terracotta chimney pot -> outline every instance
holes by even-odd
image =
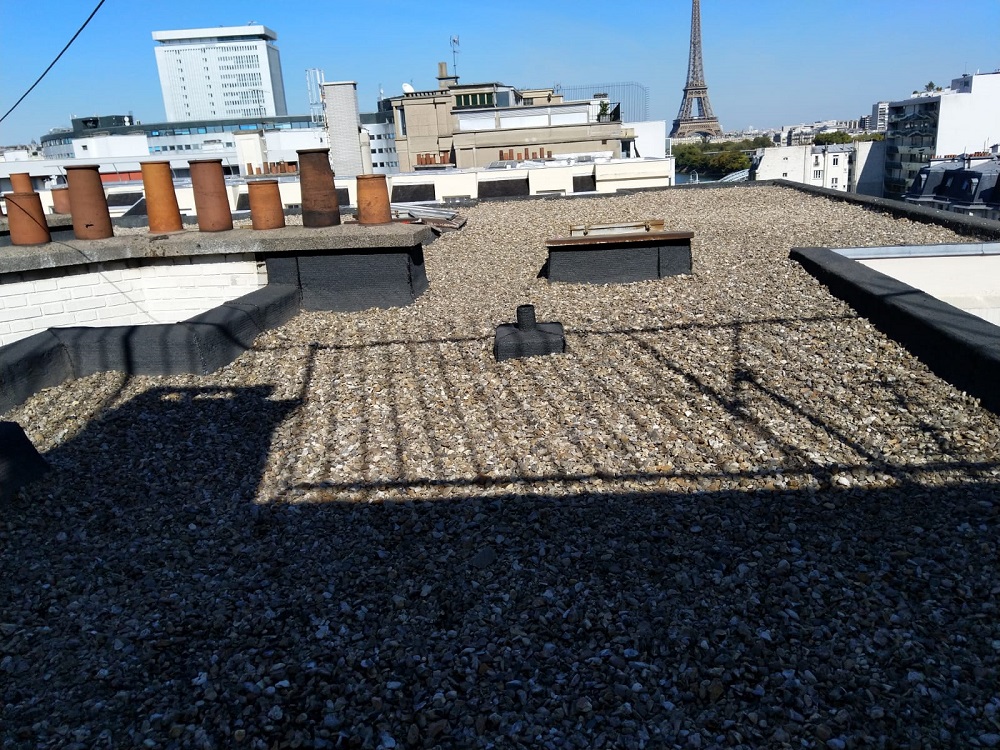
[[[206,159],[189,161],[197,217],[200,231],[207,232],[227,231],[233,229],[233,222],[221,159]]]
[[[47,243],[51,241],[51,237],[42,207],[39,195],[33,192],[13,192],[4,194],[7,210],[7,215],[10,233],[10,240],[12,245],[38,245]]]
[[[174,188],[171,168],[169,161],[159,161],[155,162],[140,162],[146,202],[149,232],[158,234],[182,231],[183,225]]]
[[[303,226],[316,228],[338,225],[342,223],[336,191],[334,174],[330,165],[328,148],[298,150]]]
[[[357,175],[357,219],[359,224],[370,225],[386,224],[391,222],[391,211],[386,178],[384,174]]]
[[[265,230],[285,227],[285,220],[278,182],[277,180],[255,180],[248,183],[248,189],[252,226],[253,230]]]
[[[66,167],[71,212],[75,238],[83,240],[102,239],[112,237],[114,233],[98,165],[75,165]]]

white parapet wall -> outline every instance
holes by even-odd
[[[253,253],[181,257],[152,260],[123,260],[83,265],[58,271],[47,269],[0,274],[0,345],[12,343],[52,327],[83,326],[106,326],[179,322],[267,285],[264,263],[256,261]]]
[[[672,186],[674,177],[673,158],[661,160],[626,160],[594,164],[594,171],[597,193],[612,193],[620,190],[665,187]]]

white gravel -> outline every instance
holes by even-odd
[[[937,377],[787,259],[789,248],[963,241],[951,232],[782,188],[668,191],[592,199],[519,201],[470,207],[466,229],[443,236],[425,250],[430,289],[410,307],[348,314],[306,313],[263,337],[232,365],[206,377],[91,376],[39,394],[3,418],[19,421],[56,470],[3,510],[0,533],[0,735],[3,747],[498,747],[992,747],[1000,744],[1000,630],[998,562],[1000,419]],[[538,277],[548,238],[575,224],[649,219],[694,232],[694,275],[619,286],[552,284]],[[495,363],[491,335],[523,302],[566,327],[568,354]]]

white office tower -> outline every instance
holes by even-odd
[[[209,120],[227,118],[267,117],[287,114],[279,51],[273,44],[277,38],[276,32],[262,25],[248,25],[152,32],[152,37],[158,44],[155,51],[167,121]]]

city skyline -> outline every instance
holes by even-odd
[[[151,33],[160,30],[260,23],[277,31],[289,112],[307,114],[306,68],[322,68],[328,80],[356,80],[361,111],[374,111],[380,87],[388,97],[399,93],[404,82],[420,90],[436,88],[437,61],[454,62],[449,38],[460,37],[457,72],[463,82],[499,81],[521,87],[636,81],[650,88],[649,118],[670,122],[677,114],[686,80],[691,0],[636,4],[632,17],[609,13],[607,4],[559,1],[471,5],[442,0],[433,16],[409,14],[405,3],[385,2],[376,6],[325,7],[292,1],[277,6],[256,1],[208,4],[179,0],[168,5],[146,4],[123,6],[110,0],[32,93],[0,125],[0,145],[27,143],[79,116],[131,113],[145,123],[165,120]],[[841,1],[834,15],[826,4],[786,4],[771,0],[753,3],[701,0],[704,67],[715,113],[726,130],[765,128],[866,115],[875,101],[902,99],[931,80],[944,87],[961,73],[990,72],[1000,67],[1000,53],[992,33],[1000,21],[1000,1],[972,0],[946,5],[926,0]],[[58,1],[50,4],[43,23],[36,16],[5,14],[0,30],[0,114],[10,108],[73,35],[97,3]],[[950,20],[961,25],[961,35],[947,34],[947,44],[932,35]],[[918,34],[921,19],[926,19],[928,33]]]

